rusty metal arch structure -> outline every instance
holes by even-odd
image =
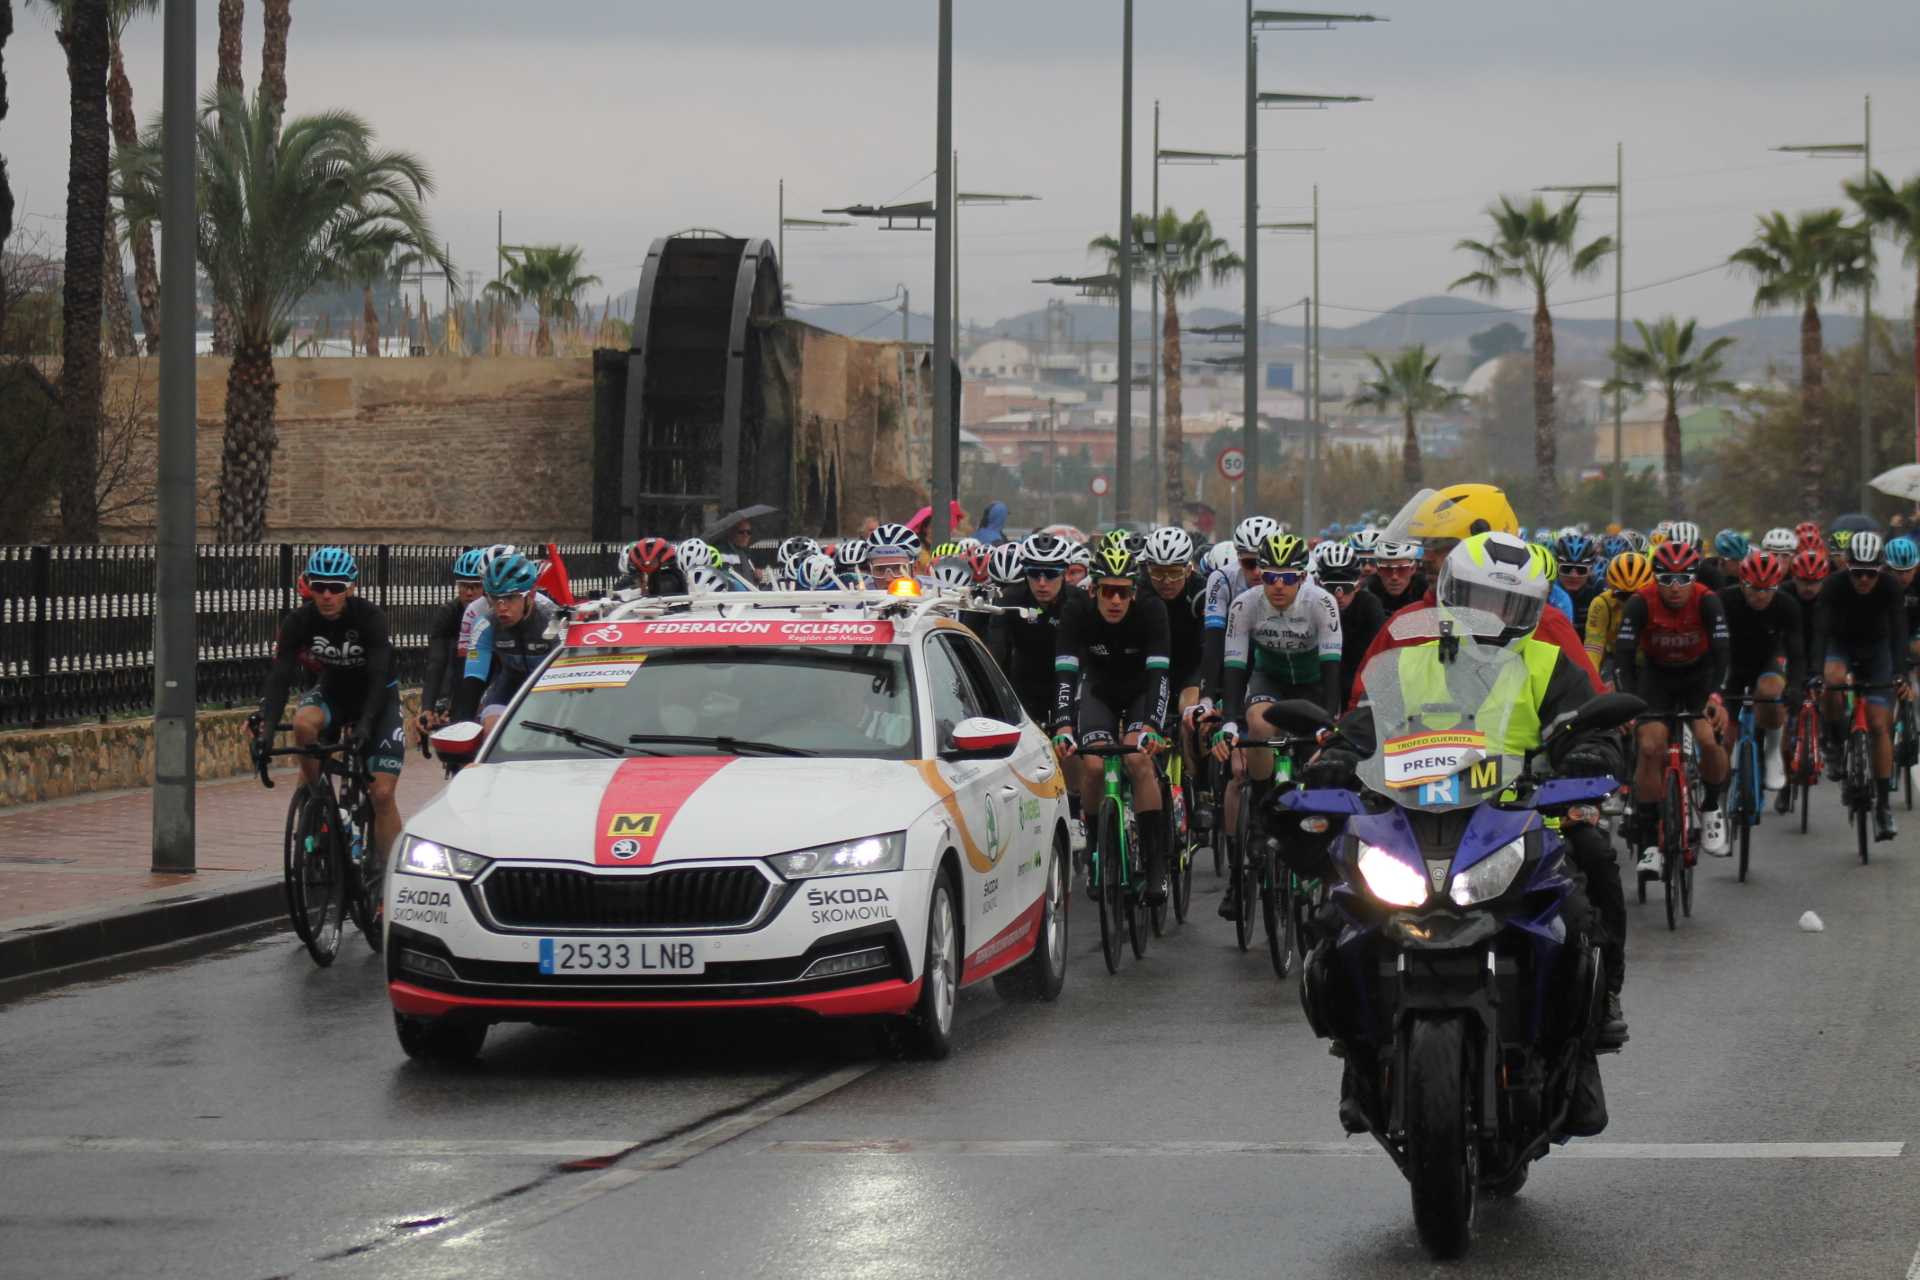
[[[791,448],[788,424],[766,422],[754,387],[764,322],[785,318],[780,266],[770,240],[735,238],[701,228],[654,239],[642,270],[635,303],[620,436],[619,522],[622,538],[687,529],[709,508],[726,511],[756,500],[784,506]]]

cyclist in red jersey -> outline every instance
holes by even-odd
[[[1730,766],[1722,740],[1728,719],[1720,698],[1731,657],[1730,637],[1723,602],[1694,576],[1700,552],[1688,542],[1662,542],[1654,554],[1655,581],[1628,600],[1615,647],[1615,669],[1622,688],[1629,688],[1648,703],[1649,712],[1681,711],[1690,715],[1706,795],[1701,808],[1703,850],[1716,858],[1728,854],[1726,822],[1721,805]],[[1665,724],[1644,722],[1637,731],[1639,757],[1634,786],[1634,836],[1644,851],[1637,868],[1642,879],[1659,878],[1663,865],[1656,836],[1668,738]]]

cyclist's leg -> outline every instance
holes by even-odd
[[[383,867],[394,842],[400,837],[402,822],[396,799],[397,780],[405,762],[406,744],[397,687],[391,689],[378,735],[368,752],[367,763],[370,775],[369,795],[374,811],[374,824],[368,856],[377,860],[372,864],[376,869]]]
[[[1199,768],[1200,752],[1195,724],[1186,713],[1200,701],[1201,688],[1196,682],[1178,688],[1176,749],[1180,751],[1186,785],[1191,792],[1196,780],[1200,778]]]
[[[1880,688],[1866,694],[1868,722],[1871,740],[1870,749],[1871,768],[1883,796],[1889,787],[1893,769],[1892,738],[1893,706],[1896,696],[1891,690]],[[1872,657],[1856,668],[1862,683],[1881,686],[1891,683],[1894,677],[1891,659],[1884,646],[1875,645]]]
[[[1848,655],[1842,651],[1825,654],[1823,673],[1827,691],[1821,701],[1823,735],[1829,747],[1837,746],[1845,732],[1845,699],[1842,691],[1850,679]]]
[[[313,745],[328,735],[333,726],[333,713],[326,699],[316,687],[303,695],[291,721],[295,745],[304,747]],[[300,757],[298,764],[303,783],[309,786],[320,779],[320,762],[311,757]],[[265,732],[271,733],[272,726],[267,726]]]
[[[1250,676],[1245,711],[1249,737],[1275,737],[1275,731],[1264,710],[1266,705],[1279,701],[1284,697],[1284,691],[1276,682],[1256,672]],[[1273,751],[1265,748],[1247,751],[1249,778],[1262,782],[1272,777],[1274,769]]]
[[[1080,693],[1076,736],[1081,745],[1091,747],[1107,747],[1114,744],[1118,736],[1118,714],[1091,684],[1083,684]],[[1089,845],[1096,840],[1105,785],[1103,762],[1100,758],[1089,756],[1081,758],[1080,789],[1083,815],[1087,824]]]
[[[1166,828],[1160,817],[1162,796],[1153,757],[1143,753],[1122,757],[1129,777],[1134,811],[1139,818],[1138,826],[1145,877],[1145,891],[1149,901],[1164,901],[1166,896]],[[1129,701],[1127,708],[1125,744],[1138,747],[1147,733],[1162,736],[1161,726],[1150,722],[1149,694],[1144,690]]]
[[[1758,740],[1756,747],[1760,754],[1763,788],[1779,791],[1786,785],[1785,763],[1786,749],[1784,728],[1787,716],[1785,704],[1785,674],[1776,668],[1761,675],[1754,681],[1752,696],[1758,699],[1768,699],[1754,706],[1754,717]]]
[[[1668,735],[1665,724],[1649,721],[1638,726],[1636,733],[1637,755],[1633,788],[1634,808],[1630,839],[1633,852],[1639,859],[1639,869],[1642,877],[1659,875],[1658,835]],[[1659,710],[1666,699],[1664,686],[1656,674],[1648,673],[1641,677],[1639,692],[1650,712]]]

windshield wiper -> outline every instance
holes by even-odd
[[[609,756],[622,757],[632,753],[658,756],[664,753],[621,744],[574,729],[540,722],[520,721],[518,726],[534,731],[559,737],[573,745],[602,753]]]
[[[800,757],[817,756],[817,751],[768,742],[741,739],[725,735],[709,736],[697,735],[634,734],[628,737],[628,743],[658,743],[674,745],[712,746],[730,754],[741,755],[753,754]]]

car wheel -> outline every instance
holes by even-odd
[[[463,1023],[405,1015],[395,1012],[394,1017],[396,1034],[402,1049],[410,1058],[445,1065],[465,1064],[474,1061],[480,1054],[488,1029],[485,1023]]]
[[[1005,998],[1012,999],[1052,1001],[1057,998],[1063,986],[1066,974],[1070,893],[1068,884],[1067,853],[1064,841],[1056,839],[1048,862],[1035,943],[1032,953],[1017,967],[995,977],[996,990]]]
[[[952,1050],[952,1031],[961,963],[959,930],[951,876],[944,872],[936,879],[929,910],[920,997],[904,1028],[905,1047],[912,1056],[932,1060],[944,1059]]]

